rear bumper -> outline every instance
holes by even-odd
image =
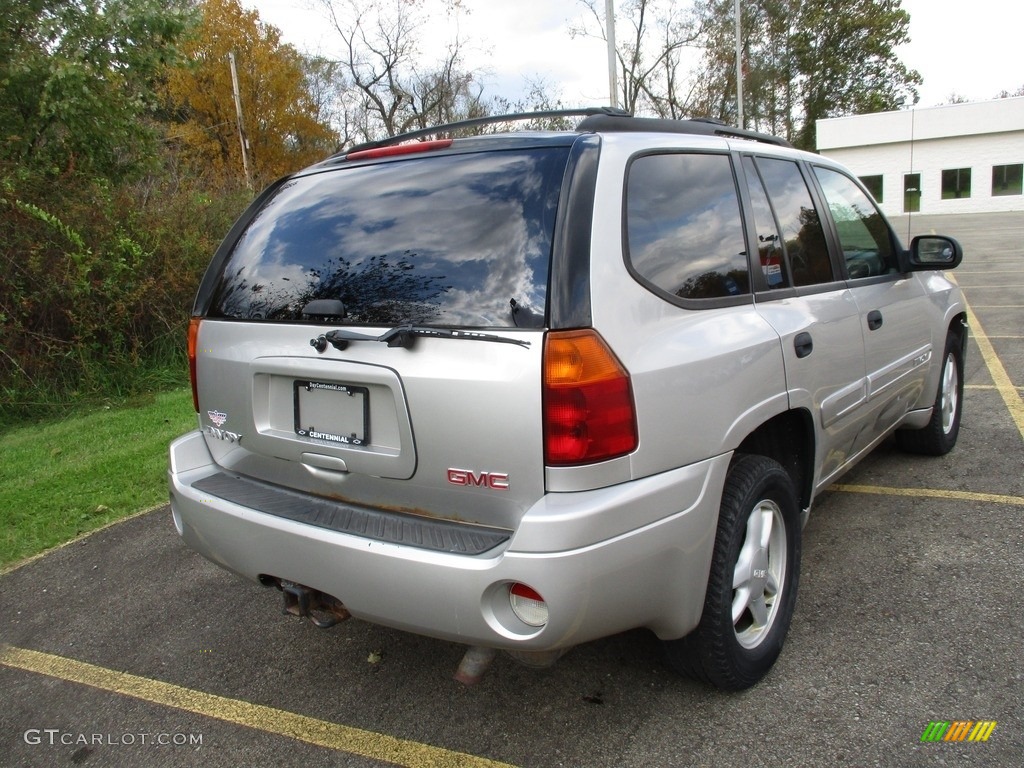
[[[317,527],[253,509],[197,490],[192,485],[220,471],[210,456],[201,433],[194,431],[171,444],[169,479],[173,522],[185,542],[209,560],[252,581],[268,575],[299,583],[334,596],[357,618],[425,635],[467,644],[536,651],[559,649],[636,627],[648,627],[664,639],[683,636],[697,624],[701,615],[717,521],[718,501],[730,457],[726,455],[658,475],[596,491],[548,494],[526,512],[510,542],[472,557],[395,544]],[[528,584],[541,594],[549,606],[550,622],[540,629],[519,622],[508,606],[507,587],[516,581]],[[606,531],[611,519],[654,521],[594,542],[594,531]]]

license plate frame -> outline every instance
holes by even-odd
[[[294,430],[297,435],[305,439],[321,441],[344,447],[362,447],[370,444],[369,391],[367,387],[343,383],[303,379],[294,381]]]

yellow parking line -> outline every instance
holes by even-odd
[[[997,390],[997,386],[993,385],[969,384],[965,384],[964,387],[966,389],[979,390]],[[1024,386],[1020,386],[1015,388],[1024,393]]]
[[[167,683],[109,669],[51,654],[9,646],[0,651],[0,665],[36,673],[161,705],[335,750],[409,768],[508,768],[508,764],[321,720],[273,708],[193,690]]]
[[[1014,421],[1023,440],[1024,438],[1024,400],[1014,386],[996,353],[992,344],[974,313],[965,298],[965,305],[972,336],[977,344],[990,375]]]
[[[908,497],[947,499],[966,501],[975,501],[1024,506],[1024,497],[995,494],[933,489],[911,488],[902,488],[839,483],[830,486],[829,490],[852,493]]]

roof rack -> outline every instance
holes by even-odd
[[[688,134],[709,135],[750,140],[783,147],[793,147],[791,143],[779,137],[729,125],[722,121],[711,118],[696,118],[685,120],[631,117],[627,119],[598,114],[584,118],[577,127],[578,131],[609,132],[658,132]]]
[[[583,117],[598,116],[631,117],[630,113],[616,108],[606,107],[584,108],[560,110],[550,110],[487,116],[459,121],[423,129],[416,130],[374,141],[363,143],[337,153],[330,157],[338,157],[357,152],[380,148],[427,137],[433,135],[506,122],[512,122],[536,119],[549,119],[565,117]]]
[[[332,159],[358,152],[391,146],[439,134],[507,122],[568,117],[584,117],[576,129],[581,132],[657,132],[706,135],[746,139],[779,146],[792,147],[785,139],[754,131],[738,128],[712,118],[696,118],[685,120],[634,117],[627,111],[609,107],[592,107],[580,109],[549,110],[480,117],[412,131],[378,140],[360,144],[331,155]]]

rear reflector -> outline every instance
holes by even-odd
[[[513,583],[509,589],[509,598],[511,607],[515,615],[524,623],[533,627],[541,627],[547,624],[549,617],[548,607],[540,594],[530,587],[521,583]]]
[[[544,362],[545,462],[550,465],[570,465],[591,463],[631,453],[638,444],[634,403],[628,374],[595,330],[552,332],[546,336]]]

